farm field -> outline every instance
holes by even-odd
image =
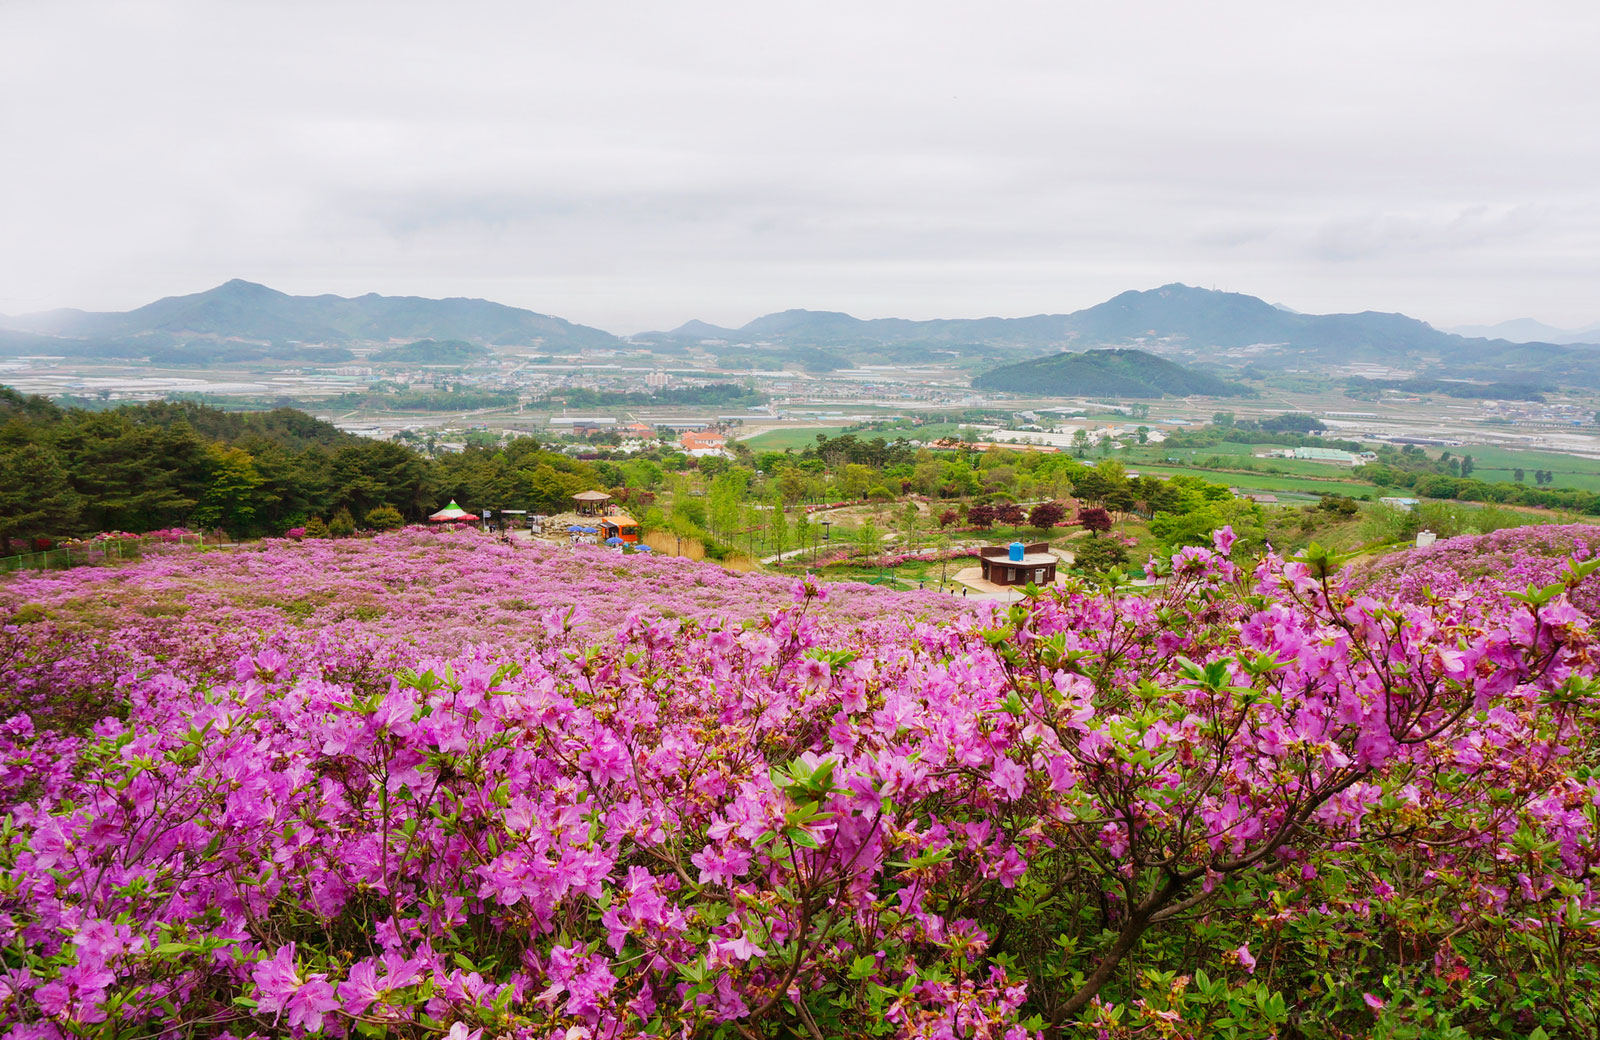
[[[1470,454],[1474,460],[1473,477],[1487,481],[1513,482],[1515,467],[1525,470],[1524,484],[1533,485],[1533,472],[1537,469],[1549,470],[1555,477],[1550,487],[1600,490],[1600,459],[1570,454],[1503,448],[1494,446],[1472,445],[1450,450],[1457,455]]]
[[[1144,474],[1166,477],[1178,475],[1197,477],[1219,483],[1224,483],[1248,491],[1278,492],[1283,491],[1313,495],[1333,493],[1358,497],[1365,495],[1379,497],[1380,491],[1376,486],[1350,477],[1321,479],[1311,477],[1217,470],[1169,465],[1164,463],[1128,462],[1129,469]]]

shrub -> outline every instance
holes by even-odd
[[[1108,538],[1088,538],[1071,543],[1074,555],[1074,569],[1093,574],[1106,572],[1118,567],[1124,567],[1128,560],[1128,554],[1124,546],[1116,539]]]
[[[1102,507],[1090,507],[1080,511],[1077,518],[1077,523],[1092,535],[1098,532],[1108,531],[1112,528],[1113,523],[1110,513]]]
[[[328,535],[335,538],[346,537],[354,533],[355,529],[355,521],[348,507],[341,507],[334,515],[328,524]]]
[[[381,505],[369,511],[366,515],[366,523],[368,527],[378,531],[387,531],[396,529],[404,525],[404,519],[401,513],[393,507],[388,505]]]

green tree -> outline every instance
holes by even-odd
[[[214,443],[206,447],[209,478],[201,499],[191,516],[191,523],[201,529],[223,528],[230,536],[240,537],[250,533],[255,524],[258,510],[264,503],[261,488],[263,481],[250,454],[242,449]]]
[[[712,482],[706,494],[708,513],[712,529],[719,537],[726,539],[733,537],[740,525],[740,514],[747,490],[749,471],[737,468],[729,468],[717,476]]]
[[[1234,554],[1247,554],[1256,551],[1264,543],[1265,533],[1260,507],[1249,499],[1228,501],[1207,501],[1182,514],[1157,513],[1150,522],[1151,533],[1170,551],[1186,546],[1206,546],[1212,543],[1212,532],[1224,526],[1231,527],[1236,537]]]
[[[182,419],[167,427],[140,426],[122,413],[95,413],[72,422],[57,438],[57,446],[75,490],[83,497],[85,524],[93,529],[143,531],[184,524],[206,488],[208,464],[205,442]]]
[[[430,485],[431,474],[428,465],[412,451],[394,443],[375,441],[363,441],[340,449],[332,460],[333,496],[336,504],[353,513],[364,513],[379,505],[389,504],[411,519],[421,519],[428,507],[440,495]]]
[[[841,499],[857,499],[865,497],[875,475],[869,466],[858,463],[847,463],[836,477],[836,486]]]
[[[1092,538],[1075,543],[1073,569],[1084,573],[1093,574],[1103,573],[1126,564],[1128,558],[1126,549],[1119,540],[1108,538]]]
[[[793,466],[785,466],[777,475],[776,482],[779,493],[785,502],[792,504],[800,502],[808,496],[810,480],[804,472]]]
[[[880,530],[869,520],[865,520],[854,530],[854,540],[856,546],[864,556],[876,553],[881,547],[882,542]]]
[[[586,489],[584,479],[577,473],[559,470],[547,460],[521,472],[522,492],[528,507],[537,512],[553,515],[572,509],[571,496]]]
[[[38,444],[26,444],[0,453],[0,555],[11,555],[13,538],[39,534],[62,535],[74,530],[80,515],[80,498],[70,485],[66,471],[55,453]]]
[[[902,548],[906,551],[914,551],[920,546],[920,537],[923,526],[922,515],[915,502],[907,502],[898,519],[898,529]]]
[[[771,550],[776,554],[781,554],[789,548],[790,536],[789,526],[782,495],[774,495],[768,515]]]
[[[793,527],[796,546],[800,548],[812,547],[815,528],[805,513],[801,511],[796,516]]]

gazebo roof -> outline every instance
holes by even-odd
[[[607,493],[591,490],[578,493],[572,496],[574,500],[584,502],[590,502],[607,501],[612,497]]]

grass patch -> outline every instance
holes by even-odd
[[[755,451],[781,451],[802,449],[816,444],[816,435],[824,434],[831,438],[840,434],[844,427],[839,426],[770,430],[747,439],[739,440]],[[868,434],[867,439],[877,434]]]

